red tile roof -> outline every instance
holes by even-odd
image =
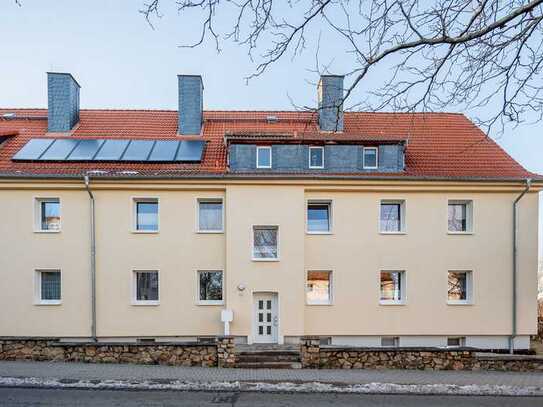
[[[108,171],[109,175],[123,175],[122,171],[137,171],[138,175],[159,176],[190,176],[223,175],[227,173],[224,139],[225,134],[251,135],[262,134],[272,135],[278,134],[309,141],[327,140],[350,141],[358,139],[362,142],[370,140],[407,140],[406,169],[403,173],[383,174],[388,177],[519,179],[529,177],[541,177],[527,171],[463,115],[448,113],[379,113],[345,112],[345,133],[329,133],[319,132],[315,112],[274,111],[263,112],[251,111],[204,111],[203,139],[207,142],[202,162],[198,164],[164,163],[127,163],[15,162],[10,159],[31,137],[58,137],[47,132],[47,109],[0,109],[0,134],[11,136],[0,145],[0,174],[5,176],[42,175],[80,175],[91,170]],[[184,138],[177,135],[177,112],[160,110],[105,110],[83,109],[80,113],[80,121],[69,137],[86,138],[136,138],[175,139]],[[16,118],[2,120],[2,114],[16,112]],[[278,122],[268,122],[268,116],[277,116]],[[377,174],[348,174],[364,176],[384,176]]]

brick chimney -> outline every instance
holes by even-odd
[[[344,76],[336,75],[321,75],[321,76],[318,86],[318,118],[320,130],[325,131],[333,131],[342,132],[344,127],[343,112],[343,105],[342,101],[344,92],[343,82],[344,84]]]
[[[203,121],[203,83],[200,75],[178,75],[178,134],[183,135],[200,135]]]
[[[48,86],[48,132],[68,132],[79,122],[80,100],[80,86],[73,76],[69,73],[47,72]]]

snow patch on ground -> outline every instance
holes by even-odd
[[[0,377],[0,387],[36,387],[123,390],[168,390],[191,391],[236,391],[326,393],[384,394],[428,394],[451,395],[483,395],[506,396],[543,396],[543,387],[520,387],[500,385],[467,385],[433,384],[412,385],[388,383],[376,383],[349,385],[317,382],[298,383],[284,382],[275,383],[259,382],[241,382],[237,381],[229,382],[194,382],[165,379],[145,380],[86,380],[48,379],[28,377]]]

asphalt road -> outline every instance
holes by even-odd
[[[442,396],[330,394],[242,393],[151,391],[72,390],[17,388],[0,388],[0,406],[53,406],[60,407],[69,406],[84,407],[88,406],[99,407],[103,406],[130,407],[140,406],[191,407],[201,406],[216,407],[224,406],[251,407],[279,406],[284,407],[294,406],[299,407],[308,406],[315,407],[328,406],[341,407],[345,406],[370,407],[391,407],[395,406],[418,407],[436,406],[443,407],[499,407],[512,406],[519,407],[543,405],[543,398],[520,397]]]

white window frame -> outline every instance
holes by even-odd
[[[402,235],[407,234],[406,211],[406,199],[382,199],[379,204],[378,213],[378,223],[379,233],[385,235]],[[385,231],[381,230],[381,206],[384,204],[400,204],[400,231]]]
[[[378,147],[363,147],[363,169],[378,169],[379,163],[379,154]],[[375,166],[367,166],[365,161],[365,154],[366,150],[375,150],[376,164]]]
[[[139,234],[158,234],[160,230],[160,201],[159,197],[141,196],[131,198],[132,206],[132,233]],[[157,203],[157,226],[156,230],[139,230],[137,227],[137,218],[138,214],[137,209],[137,203]]]
[[[275,224],[256,224],[251,226],[251,260],[257,262],[276,262],[280,261],[280,230],[279,225]],[[259,228],[276,228],[277,232],[277,257],[273,258],[258,258],[254,257],[254,235],[255,229]]]
[[[469,199],[447,199],[446,216],[446,221],[447,233],[451,235],[471,235],[474,233],[473,212],[474,212],[473,207],[473,200]],[[449,214],[448,207],[453,204],[466,204],[466,231],[453,231],[449,230],[448,219]]]
[[[334,274],[333,270],[329,269],[307,269],[305,273],[304,290],[305,304],[309,306],[328,306],[333,305],[334,297]],[[308,301],[307,295],[308,291],[308,276],[309,272],[325,272],[329,273],[329,300],[325,302],[312,302]]]
[[[307,199],[306,202],[305,218],[306,232],[307,234],[316,235],[329,235],[333,233],[333,200],[329,199]],[[309,205],[328,205],[329,227],[329,231],[310,231],[308,226],[309,216],[308,217],[309,211]]]
[[[446,338],[446,348],[458,348],[465,347],[466,339],[464,336],[450,336]],[[458,340],[459,344],[457,345],[449,345],[448,341],[452,339],[453,340]]]
[[[135,306],[156,306],[160,305],[161,290],[160,285],[161,278],[160,277],[160,271],[157,269],[133,269],[131,272],[131,304]],[[156,272],[158,277],[158,300],[137,300],[137,273],[141,273],[143,272]]]
[[[210,305],[213,306],[220,305],[224,305],[225,301],[224,302],[225,296],[225,277],[224,270],[220,269],[200,269],[196,271],[196,281],[197,279],[196,286],[197,290],[196,295],[196,301],[197,305],[206,306]],[[222,284],[221,288],[222,292],[222,300],[200,300],[200,272],[220,272],[222,276]]]
[[[400,339],[398,336],[381,336],[380,341],[380,346],[383,348],[395,348],[399,347]],[[386,339],[391,339],[393,343],[392,345],[384,345],[383,342]]]
[[[389,306],[402,306],[407,304],[407,281],[406,274],[407,274],[405,269],[393,269],[389,268],[379,270],[378,277],[378,299],[380,305]],[[395,272],[400,272],[400,293],[401,297],[400,300],[381,300],[381,273],[388,273]]]
[[[221,197],[211,197],[209,198],[197,198],[196,203],[196,229],[197,233],[202,234],[220,234],[224,233],[225,216],[224,199]],[[200,203],[221,203],[222,219],[221,229],[215,230],[204,230],[200,229]]]
[[[309,168],[312,169],[324,169],[324,159],[325,161],[324,152],[324,147],[320,146],[310,146],[308,151],[309,153],[308,162],[309,160]],[[322,165],[320,166],[313,166],[311,163],[311,150],[315,150],[313,149],[317,149],[322,151]]]
[[[34,197],[34,233],[60,233],[62,229],[62,208],[61,199],[58,197],[38,197]],[[59,224],[59,228],[56,230],[42,229],[41,219],[42,211],[42,202],[58,202],[59,206],[60,217]]]
[[[62,273],[60,269],[52,269],[40,268],[34,270],[34,289],[35,287],[34,296],[34,305],[61,305],[63,296],[63,278]],[[56,272],[60,273],[60,300],[43,300],[41,297],[41,272]]]
[[[448,305],[473,305],[474,301],[473,300],[474,297],[473,270],[459,269],[452,269],[447,271],[447,282],[446,280],[447,285],[446,296]],[[448,279],[449,273],[466,273],[466,284],[467,300],[450,300],[448,297]]]
[[[256,168],[265,169],[271,169],[272,167],[272,147],[270,146],[257,146],[256,151]],[[270,158],[269,163],[270,161],[269,166],[266,166],[260,165],[259,160],[259,150],[263,150],[264,149],[269,150],[269,154]]]

